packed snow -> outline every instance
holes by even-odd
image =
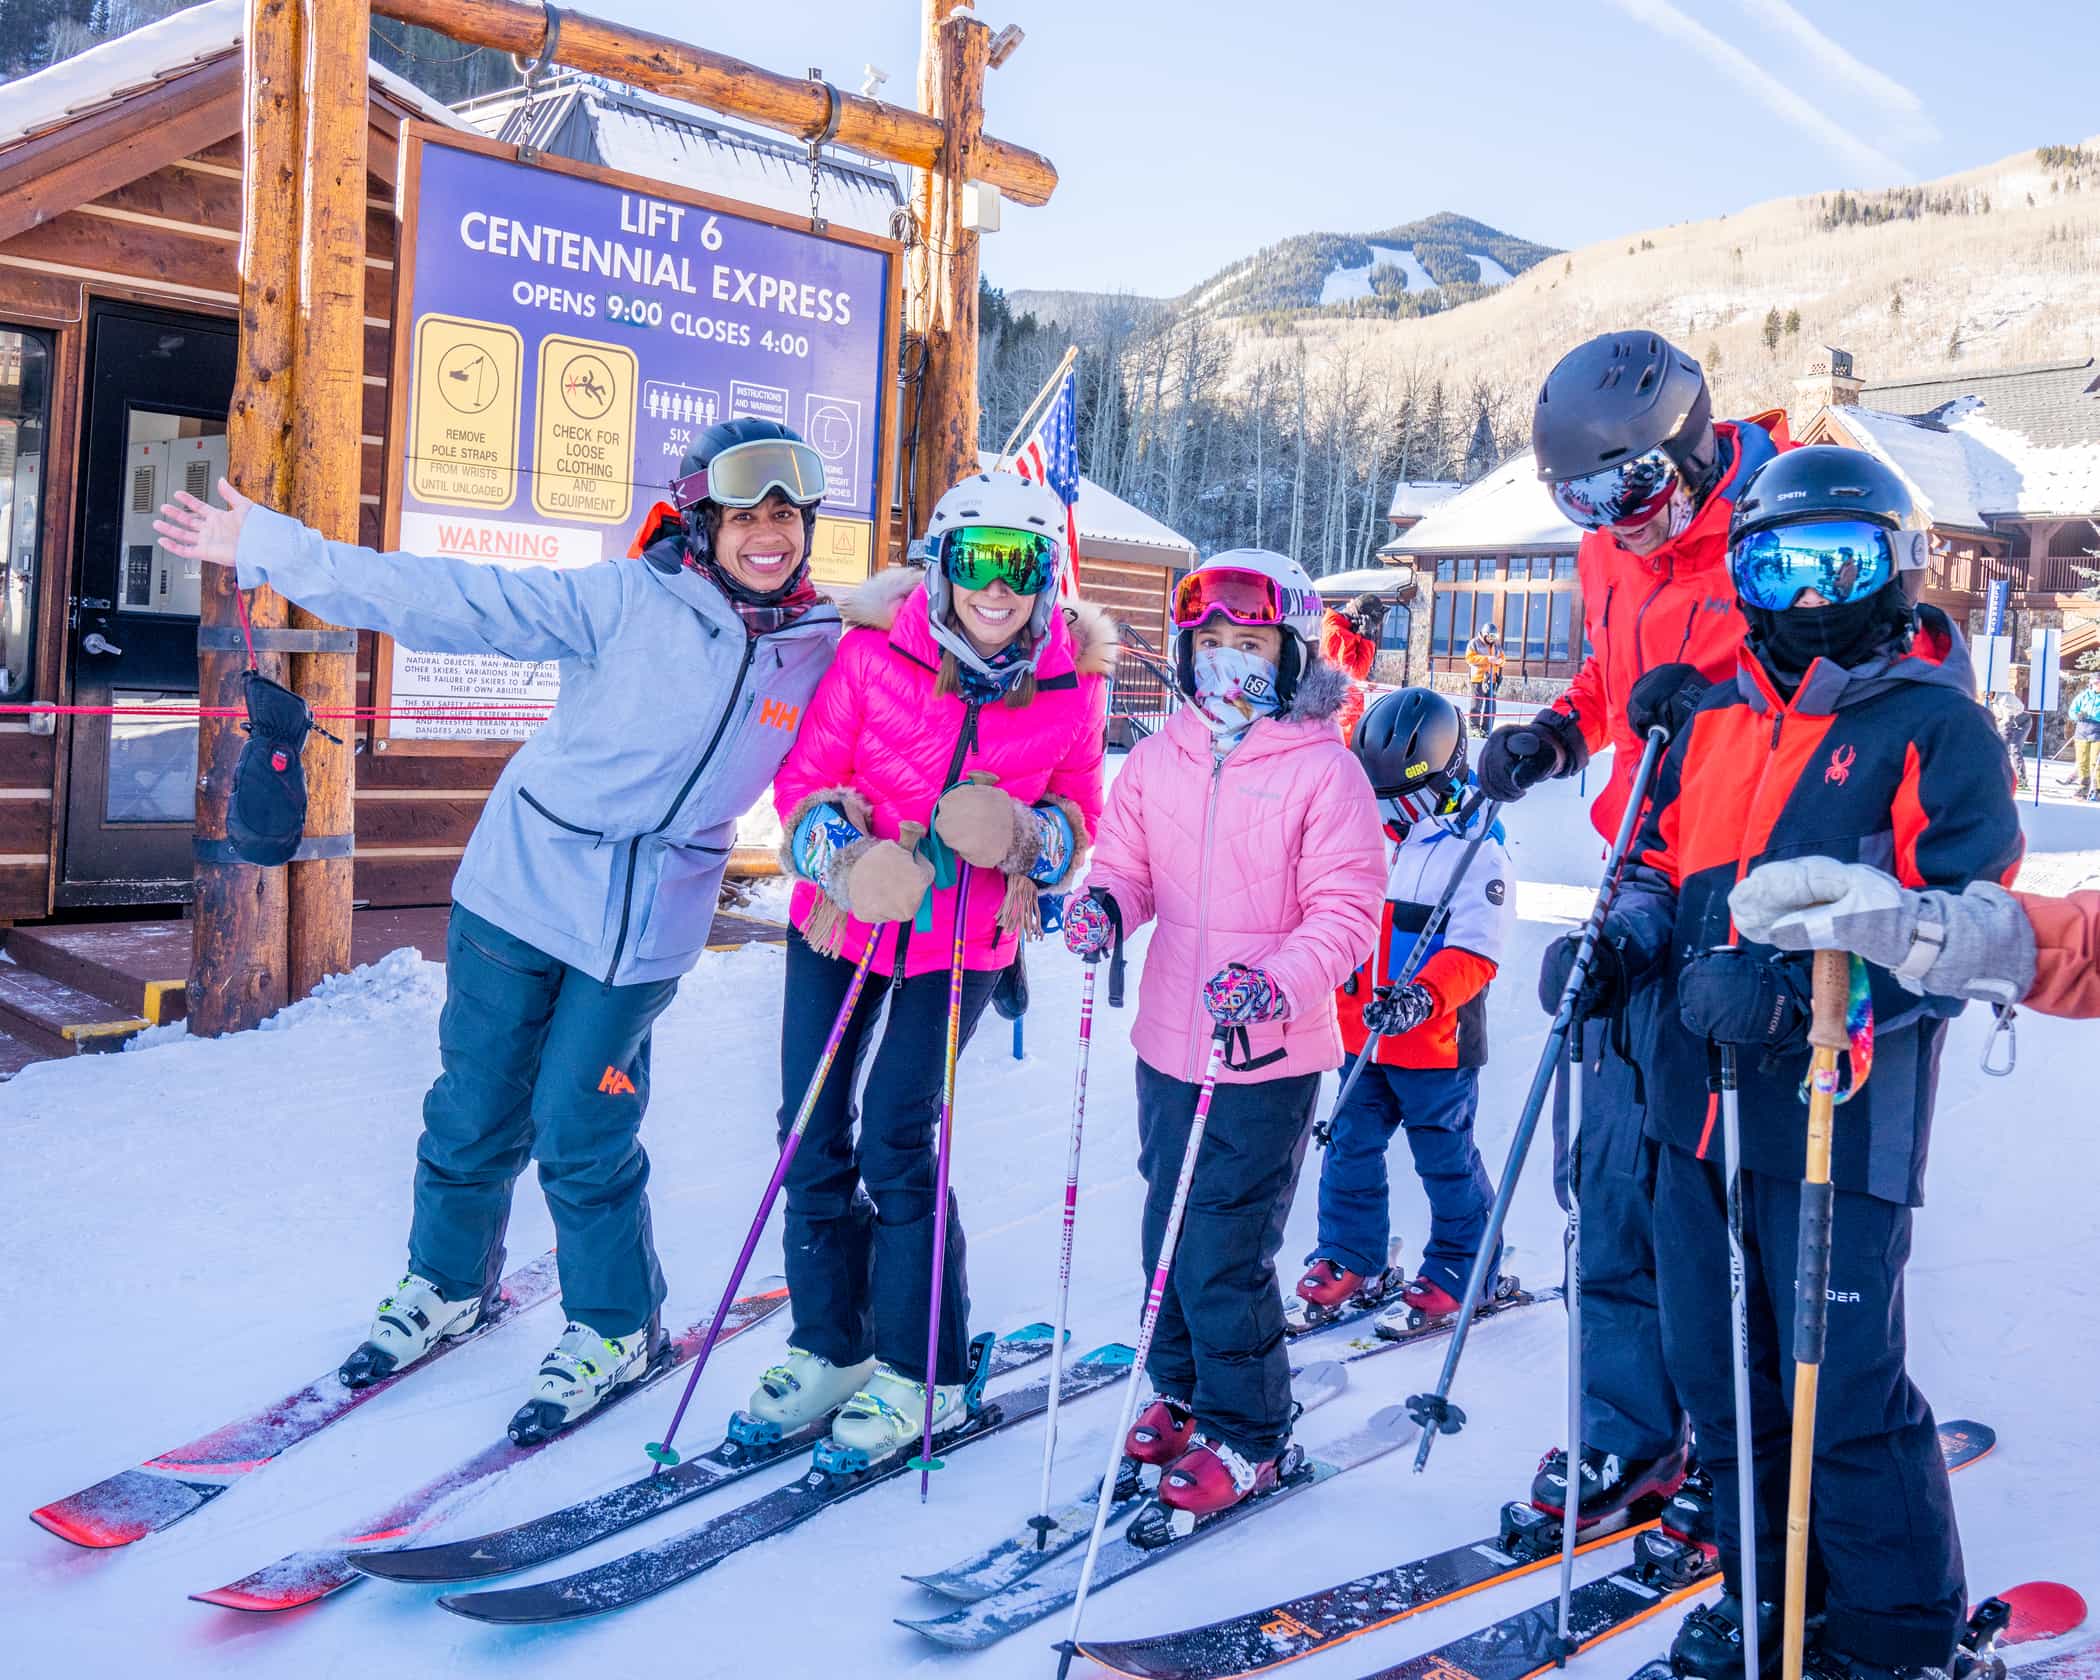
[[[1372,295],[1371,275],[1377,267],[1395,267],[1401,270],[1408,293],[1436,292],[1442,288],[1410,249],[1371,242],[1369,247],[1373,254],[1371,263],[1332,270],[1325,278],[1319,303],[1325,305],[1364,299]],[[1480,284],[1491,287],[1507,284],[1515,276],[1486,253],[1466,252],[1479,267]]]
[[[81,1552],[21,1520],[19,1514],[192,1437],[328,1370],[362,1336],[372,1304],[399,1274],[420,1098],[433,1073],[443,971],[399,953],[279,1015],[272,1030],[35,1066],[0,1090],[0,1275],[8,1278],[16,1358],[0,1397],[0,1505],[0,1618],[20,1674],[197,1676],[514,1676],[675,1672],[682,1676],[1046,1675],[1062,1617],[974,1657],[943,1655],[890,1621],[932,1607],[899,1573],[943,1564],[985,1543],[1032,1507],[1042,1435],[1030,1426],[955,1455],[922,1508],[907,1479],[885,1486],[632,1611],[565,1628],[499,1631],[436,1611],[433,1592],[366,1582],[305,1610],[270,1619],[188,1603],[184,1596],[341,1533],[499,1433],[561,1325],[546,1306],[398,1387],[166,1532],[118,1552]],[[1944,1063],[1929,1192],[1910,1273],[1911,1367],[1940,1414],[1993,1423],[2000,1449],[1955,1482],[1973,1595],[2039,1576],[2092,1585],[2090,1454],[2100,1228],[2093,1220],[2092,1027],[2022,1015],[2017,1076],[2002,1083],[1978,1071],[1988,1018],[1974,1008],[1954,1029]],[[1087,1623],[1099,1635],[1149,1633],[1232,1612],[1483,1534],[1561,1433],[1564,1320],[1541,1307],[1481,1327],[1457,1391],[1471,1421],[1416,1479],[1401,1455],[1359,1470],[1098,1596]],[[756,946],[707,955],[658,1028],[648,1129],[656,1226],[679,1325],[712,1306],[772,1162],[781,949]],[[1026,1062],[1014,1062],[1007,1024],[989,1016],[962,1063],[954,1171],[969,1232],[976,1328],[1011,1327],[1052,1313],[1079,970],[1059,949],[1037,948]],[[1553,784],[1509,814],[1523,921],[1493,1001],[1481,1144],[1497,1173],[1546,1025],[1532,993],[1540,950],[1584,909],[1600,853],[1570,784]],[[1071,1319],[1078,1348],[1132,1335],[1141,1300],[1129,1018],[1103,1010],[1095,1037]],[[459,1536],[528,1517],[646,1470],[640,1444],[661,1433],[673,1396],[662,1388],[520,1467],[436,1531]],[[1293,1669],[1307,1680],[1345,1680],[1429,1648],[1551,1593],[1550,1572],[1432,1612]],[[1435,1379],[1440,1345],[1354,1366],[1351,1393],[1306,1422],[1313,1448]],[[2031,879],[2060,890],[2100,866],[2100,811],[2051,803],[2033,813]],[[683,1439],[702,1446],[786,1340],[778,1318],[716,1356]],[[1515,1202],[1513,1269],[1538,1284],[1558,1282],[1560,1229],[1543,1143]],[[1070,1497],[1098,1470],[1117,1399],[1103,1394],[1067,1411],[1056,1487]],[[784,1463],[737,1492],[674,1513],[563,1567],[667,1537],[793,1477]],[[1671,1613],[1572,1663],[1576,1680],[1616,1680],[1669,1642]],[[509,1242],[513,1266],[545,1248],[549,1222],[531,1181],[521,1183]],[[1418,1252],[1426,1208],[1396,1150],[1396,1227]],[[1314,1196],[1307,1176],[1282,1260],[1292,1267],[1310,1244]],[[777,1215],[755,1269],[779,1266]],[[1609,1547],[1580,1565],[1585,1579],[1623,1556]]]

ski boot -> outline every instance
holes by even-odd
[[[1668,1661],[1678,1680],[1743,1680],[1745,1665],[1743,1601],[1734,1593],[1728,1593],[1716,1603],[1698,1606],[1688,1614],[1671,1645]],[[1782,1659],[1782,1605],[1766,1600],[1757,1606],[1760,1676],[1777,1673]]]
[[[1385,1339],[1405,1339],[1455,1317],[1463,1303],[1425,1275],[1412,1279],[1400,1292],[1398,1301],[1379,1315],[1373,1329]]]
[[[559,1432],[647,1373],[656,1355],[667,1348],[655,1314],[643,1328],[622,1338],[604,1337],[587,1325],[569,1322],[558,1342],[542,1361],[531,1396],[513,1416],[507,1431],[518,1446],[531,1446]]]
[[[480,1321],[483,1309],[482,1297],[450,1302],[441,1297],[435,1284],[417,1274],[409,1273],[379,1305],[367,1339],[346,1358],[338,1372],[339,1379],[350,1389],[363,1389],[417,1363],[440,1342],[465,1335]]]
[[[1673,1591],[1709,1577],[1718,1566],[1711,1477],[1695,1464],[1661,1511],[1658,1527],[1642,1531],[1634,1541],[1633,1578],[1660,1591]],[[1739,1651],[1734,1661],[1739,1672],[1742,1658]]]
[[[1302,1335],[1337,1321],[1350,1309],[1372,1309],[1402,1284],[1404,1276],[1393,1263],[1373,1277],[1358,1273],[1327,1257],[1313,1261],[1285,1302],[1285,1331],[1290,1336]],[[1397,1263],[1398,1243],[1394,1243],[1394,1259]]]
[[[787,1437],[825,1422],[869,1379],[876,1367],[874,1359],[838,1366],[816,1354],[791,1346],[786,1360],[765,1370],[744,1409],[732,1414],[727,1433],[730,1440],[742,1446],[760,1448],[776,1446]]]
[[[1628,1511],[1642,1500],[1663,1501],[1676,1492],[1688,1472],[1688,1448],[1682,1444],[1653,1460],[1632,1460],[1588,1445],[1584,1450],[1580,1470],[1579,1530]],[[1531,1507],[1556,1519],[1565,1516],[1567,1473],[1566,1449],[1554,1449],[1542,1460],[1531,1490]]]
[[[1276,1489],[1304,1467],[1304,1454],[1296,1445],[1288,1445],[1274,1457],[1254,1462],[1223,1443],[1199,1434],[1193,1446],[1163,1472],[1156,1497],[1142,1506],[1127,1528],[1125,1537],[1140,1549],[1156,1549],[1188,1536],[1205,1520]]]
[[[833,1420],[829,1436],[817,1446],[813,1467],[830,1473],[849,1474],[864,1471],[923,1441],[929,1386],[908,1378],[886,1363],[878,1362],[870,1379],[847,1399]],[[969,1407],[974,1383],[955,1383],[932,1387],[933,1426],[936,1437],[962,1419]]]
[[[1126,1438],[1124,1452],[1126,1458],[1142,1463],[1163,1467],[1173,1463],[1188,1451],[1194,1437],[1195,1423],[1193,1413],[1182,1400],[1158,1394],[1138,1414]]]

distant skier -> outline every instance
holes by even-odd
[[[2089,682],[2072,700],[2068,714],[2072,727],[2075,765],[2079,798],[2086,801],[2100,801],[2100,677]]]
[[[1351,741],[1367,702],[1367,685],[1374,665],[1388,604],[1374,593],[1363,592],[1338,608],[1325,610],[1321,617],[1320,656],[1351,679],[1348,693],[1336,718],[1345,743]]]
[[[1999,691],[1992,694],[1988,703],[2008,755],[2016,789],[2024,792],[2027,788],[2027,748],[2032,732],[2032,721],[2018,695],[2009,691]]]
[[[1541,779],[1576,776],[1593,750],[1614,746],[1611,774],[1590,812],[1600,835],[1615,835],[1644,743],[1627,715],[1635,683],[1656,667],[1683,661],[1711,679],[1732,673],[1745,628],[1727,572],[1727,531],[1736,498],[1753,473],[1788,444],[1781,413],[1715,424],[1700,364],[1651,331],[1606,334],[1572,350],[1548,373],[1533,413],[1533,439],[1539,473],[1562,514],[1586,531],[1576,556],[1590,653],[1565,694],[1527,723],[1497,727],[1482,747],[1477,778],[1491,799],[1516,800]],[[1656,1152],[1642,1137],[1643,1080],[1630,1049],[1646,1030],[1637,1012],[1621,1029],[1594,1022],[1583,1030],[1581,1155],[1584,1404],[1580,1510],[1585,1522],[1616,1512],[1644,1493],[1668,1494],[1687,1466],[1683,1409],[1664,1363],[1650,1223]],[[1548,1453],[1531,1488],[1534,1505],[1559,1515],[1567,1498],[1565,1450]]]
[[[1651,1084],[1646,1130],[1662,1146],[1653,1217],[1668,1368],[1687,1400],[1712,1490],[1728,1594],[1690,1613],[1671,1651],[1678,1675],[1734,1680],[1744,1664],[1742,1596],[1725,1181],[1714,1152],[1708,1045],[1734,1046],[1740,1071],[1742,1156],[1761,1659],[1776,1670],[1786,1530],[1796,1260],[1808,1108],[1801,1099],[1810,1004],[1807,961],[1734,938],[1730,892],[1743,872],[1772,857],[1894,855],[1906,886],[1956,892],[1972,882],[2009,879],[2022,851],[2017,816],[1961,639],[1944,613],[1914,604],[1926,561],[1926,528],[1900,478],[1865,453],[1825,445],[1781,455],[1752,478],[1734,508],[1730,564],[1751,631],[1734,680],[1712,685],[1670,748],[1584,993],[1593,1014],[1648,994],[1655,1026],[1642,1064]],[[1871,1073],[1838,1112],[1828,1325],[1815,1430],[1810,1614],[1820,1618],[1804,1671],[1818,1680],[1920,1680],[1949,1665],[1967,1616],[1961,1553],[1933,1412],[1906,1372],[1904,1270],[1922,1189],[1944,1023],[1960,1006],[1919,997],[1878,968],[1869,972],[1875,1016]],[[1550,948],[1541,987],[1556,991],[1570,969],[1570,941]]]
[[[1342,1061],[1333,992],[1373,946],[1385,872],[1374,799],[1362,770],[1337,737],[1333,721],[1348,680],[1316,654],[1321,608],[1311,580],[1295,561],[1263,550],[1228,550],[1184,577],[1174,596],[1175,656],[1183,690],[1194,698],[1132,751],[1113,784],[1085,893],[1066,909],[1066,945],[1082,957],[1105,951],[1116,934],[1153,922],[1135,1027],[1145,1272],[1156,1266],[1214,1026],[1231,1034],[1149,1358],[1156,1396],[1137,1417],[1125,1450],[1162,1469],[1161,1502],[1202,1516],[1274,1487],[1287,1466],[1292,1403],[1281,1294],[1274,1266],[1311,1125],[1321,1074]]]
[[[942,1100],[958,881],[897,839],[902,823],[919,824],[970,873],[958,1042],[965,1045],[1025,933],[1037,927],[1037,893],[1061,887],[1082,860],[1101,811],[1107,673],[1115,656],[1113,630],[1097,607],[1059,608],[1065,525],[1062,505],[1043,487],[1007,472],[971,476],[939,499],[928,528],[929,568],[883,571],[846,601],[850,627],[775,784],[787,867],[796,880],[785,974],[780,1129],[791,1125],[863,953],[875,942],[874,968],[786,1182],[786,1264],[794,1321],[788,1359],[766,1371],[745,1409],[789,1430],[834,1414],[832,1441],[874,1461],[920,1440],[932,1383],[935,1428],[958,1419],[968,1375],[969,1317],[964,1234],[951,1192],[937,1371],[925,1371],[936,1205],[935,1135]],[[855,1069],[867,1058],[866,1090],[855,1105]],[[959,1136],[982,1138],[966,1117]]]
[[[1471,698],[1469,720],[1473,731],[1484,735],[1494,728],[1497,696],[1505,675],[1506,655],[1496,624],[1491,621],[1482,625],[1469,642],[1465,652]]]
[[[1493,1189],[1473,1137],[1480,1067],[1486,1062],[1486,997],[1514,923],[1513,879],[1498,822],[1486,836],[1452,889],[1447,919],[1424,956],[1417,937],[1454,878],[1481,817],[1461,821],[1460,806],[1468,787],[1466,727],[1452,700],[1425,687],[1384,694],[1366,713],[1353,745],[1377,795],[1387,837],[1395,843],[1377,947],[1337,996],[1345,1050],[1354,1057],[1373,1033],[1381,1035],[1371,1062],[1336,1115],[1320,1175],[1318,1239],[1296,1292],[1316,1314],[1384,1297],[1390,1224],[1386,1155],[1395,1130],[1403,1128],[1432,1213],[1421,1265],[1389,1311],[1396,1328],[1452,1316],[1485,1233]],[[1409,983],[1385,996],[1378,991],[1411,965]]]
[[[380,553],[333,541],[220,485],[230,512],[180,494],[155,526],[174,554],[237,567],[241,587],[270,586],[328,621],[385,632],[418,649],[560,663],[562,686],[550,722],[518,747],[487,800],[454,878],[438,1080],[425,1099],[406,1274],[379,1306],[367,1338],[343,1364],[343,1381],[364,1387],[472,1328],[493,1299],[515,1179],[535,1159],[554,1223],[566,1326],[510,1426],[520,1443],[553,1433],[644,1373],[662,1341],[656,1318],[666,1289],[654,1249],[639,1128],[648,1099],[651,1027],[706,946],[736,821],[764,791],[792,740],[792,725],[831,661],[840,621],[809,579],[809,542],[825,483],[821,458],[784,425],[741,418],[703,431],[684,454],[670,504],[651,509],[629,559],[556,571]]]

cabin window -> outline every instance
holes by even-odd
[[[19,329],[0,327],[0,701],[19,702],[29,697],[34,678],[36,634],[36,603],[40,576],[43,497],[48,464],[48,417],[52,352],[48,338]]]

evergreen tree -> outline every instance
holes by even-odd
[[[1776,351],[1783,327],[1782,318],[1776,305],[1769,309],[1762,328],[1762,341],[1768,351]]]

